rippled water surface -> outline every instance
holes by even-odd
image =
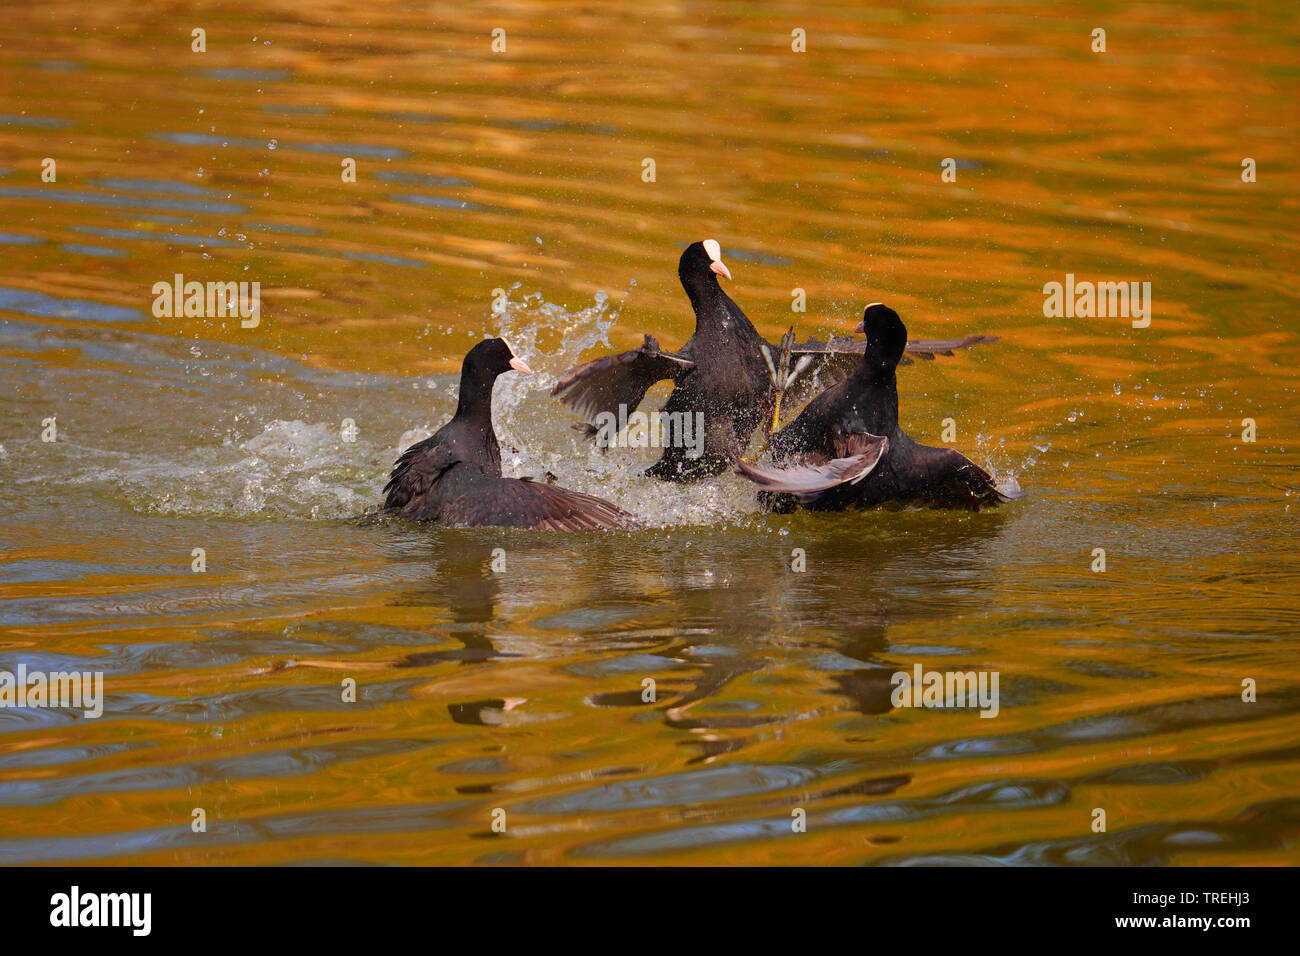
[[[107,695],[102,719],[62,709],[0,709],[0,863],[926,863],[1191,864],[1296,863],[1300,816],[1297,328],[1296,17],[1294,4],[920,5],[417,3],[268,2],[102,5],[56,1],[5,9],[0,39],[0,669],[102,671]],[[652,333],[677,346],[693,325],[674,267],[682,246],[709,235],[721,241],[734,295],[765,334],[846,332],[870,300],[893,304],[917,338],[990,331],[998,343],[900,371],[903,426],[933,444],[951,417],[959,448],[1029,495],[998,512],[762,516],[739,478],[669,489],[639,477],[644,451],[590,452],[546,390],[569,364]],[[606,496],[647,519],[643,531],[574,536],[361,525],[399,451],[451,413],[460,356],[483,335],[508,333],[538,374],[503,378],[495,398],[507,469]],[[894,707],[889,677],[915,667],[999,674],[1000,713]],[[152,286],[179,273],[192,280],[261,282],[262,320],[154,317]],[[1153,319],[1044,317],[1042,288],[1065,277],[1152,283]]]

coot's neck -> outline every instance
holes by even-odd
[[[857,366],[849,381],[851,393],[855,396],[854,402],[874,434],[890,435],[898,426],[898,396],[896,378],[896,365],[885,365],[864,361]]]
[[[487,426],[487,431],[491,431],[492,392],[497,375],[466,365],[462,370],[458,401],[455,418],[459,420]]]
[[[688,296],[696,316],[696,334],[724,330],[730,317],[726,304],[726,297],[712,272],[700,273],[679,273],[679,279]]]

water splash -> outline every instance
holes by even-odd
[[[612,348],[608,337],[635,285],[634,281],[616,306],[605,292],[597,292],[591,305],[571,311],[535,293],[515,297],[521,285],[511,286],[500,310],[493,314],[497,333],[505,335],[535,371],[533,376],[503,375],[494,394],[494,422],[502,446],[503,472],[509,476],[553,478],[557,484],[613,501],[653,526],[712,524],[733,521],[759,510],[751,484],[730,473],[686,488],[644,477],[641,473],[658,459],[660,449],[615,448],[604,453],[572,427],[581,419],[548,394],[561,375],[572,366]],[[641,409],[650,412],[658,408],[667,395],[666,385],[648,395]]]
[[[991,476],[998,491],[1008,496],[1015,497],[1021,494],[1022,490],[1018,480],[1018,476],[1037,464],[1037,456],[1029,454],[1019,467],[1012,465],[1001,441],[995,445],[991,437],[979,432],[975,437],[975,452],[978,462]],[[1043,451],[1051,447],[1048,442]]]
[[[93,467],[64,469],[58,477],[68,485],[107,486],[134,509],[146,514],[248,518],[343,518],[372,506],[382,485],[374,466],[385,457],[380,447],[359,442],[354,452],[334,424],[273,420],[247,441],[227,438],[219,444],[189,448],[173,447],[160,454],[154,449],[82,450],[75,458],[94,462]]]
[[[96,356],[114,368],[125,360],[171,371],[175,386],[165,417],[146,404],[122,406],[69,400],[67,383],[44,374],[34,376],[48,406],[61,408],[59,441],[46,445],[35,435],[10,441],[0,462],[0,482],[60,494],[59,488],[89,489],[116,499],[140,514],[285,520],[345,520],[376,508],[393,462],[407,446],[433,433],[454,414],[459,374],[405,380],[377,374],[327,373],[272,353],[209,342],[161,342],[150,336],[117,330],[96,344]],[[507,476],[535,477],[614,501],[652,526],[725,523],[758,510],[751,486],[730,474],[684,488],[643,477],[641,472],[658,458],[658,449],[617,448],[603,453],[571,427],[579,419],[548,393],[560,374],[581,360],[611,349],[608,338],[622,304],[599,292],[590,304],[572,311],[512,286],[501,309],[485,319],[484,336],[504,333],[535,370],[534,376],[502,375],[494,395],[494,417]],[[112,370],[84,372],[75,391],[88,394],[119,385]],[[652,412],[664,396],[649,396],[644,408]]]

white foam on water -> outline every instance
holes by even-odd
[[[970,457],[992,477],[994,485],[999,492],[1010,497],[1018,497],[1022,491],[1018,481],[1018,475],[1023,473],[1036,463],[1036,458],[1030,456],[1018,470],[1010,464],[1000,445],[995,446],[991,438],[981,433],[975,436],[975,454]]]
[[[603,451],[572,427],[582,419],[549,394],[561,375],[578,363],[612,349],[607,335],[618,318],[622,303],[612,310],[608,295],[598,292],[592,305],[572,312],[535,294],[514,299],[515,285],[503,310],[492,317],[497,324],[489,333],[506,335],[535,372],[530,376],[503,374],[494,394],[494,421],[502,449],[503,472],[509,476],[543,478],[549,473],[559,485],[608,499],[651,525],[698,525],[730,522],[759,510],[752,484],[730,473],[686,486],[647,478],[641,473],[658,459],[661,449],[615,448]],[[660,408],[667,395],[666,385],[648,395],[640,410],[650,412]]]
[[[65,467],[55,480],[74,486],[108,486],[141,513],[191,516],[297,518],[346,517],[371,508],[382,486],[372,464],[382,458],[377,449],[342,441],[337,424],[274,420],[247,441],[224,440],[188,448],[172,446],[163,454],[157,450],[120,452],[84,447],[75,456],[86,468]]]
[[[359,373],[330,379],[267,353],[263,363],[243,350],[242,366],[226,371],[220,381],[210,378],[168,399],[166,405],[112,408],[94,402],[83,414],[66,416],[69,424],[55,445],[26,440],[8,444],[4,475],[17,484],[39,484],[50,491],[69,486],[117,498],[139,513],[248,519],[343,520],[377,509],[393,463],[405,448],[436,431],[454,414],[459,374],[401,380]],[[730,473],[689,486],[662,482],[641,475],[660,455],[659,449],[615,448],[604,454],[572,427],[580,419],[548,393],[561,374],[582,360],[611,350],[608,335],[619,315],[606,294],[599,292],[588,306],[571,311],[536,294],[520,296],[515,285],[503,310],[485,318],[483,336],[506,334],[536,374],[503,374],[494,392],[494,420],[501,446],[505,475],[536,478],[609,499],[653,526],[731,522],[758,510],[752,486]],[[343,417],[355,418],[359,431],[348,442],[340,425]],[[225,354],[218,343],[203,346],[210,359]],[[651,395],[644,410],[657,409],[664,396]],[[454,335],[457,350],[466,348],[464,332]],[[95,407],[104,408],[95,422],[86,414]]]

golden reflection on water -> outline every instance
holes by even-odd
[[[1300,601],[1294,542],[1296,399],[1295,11],[1285,3],[1245,11],[1191,3],[1119,8],[704,4],[218,4],[187,15],[168,3],[112,8],[57,2],[8,10],[0,30],[1,390],[0,666],[102,667],[110,696],[104,720],[0,711],[0,862],[839,863],[1004,859],[1021,863],[1296,863]],[[341,520],[374,499],[404,429],[435,426],[447,409],[446,374],[481,334],[495,330],[494,289],[582,311],[603,291],[621,305],[609,342],[685,341],[692,321],[673,268],[683,243],[716,236],[736,279],[727,287],[765,334],[845,332],[869,300],[889,301],[919,337],[993,331],[998,344],[902,373],[904,424],[926,442],[953,416],[961,449],[1014,472],[1030,497],[999,514],[759,517],[572,540],[355,527]],[[1000,672],[1000,716],[892,708],[888,675],[921,665]],[[263,324],[153,318],[151,286],[175,275],[262,283]],[[1154,320],[1044,318],[1042,287],[1064,277],[1153,283]],[[505,426],[559,468],[572,445],[565,410],[519,385]],[[542,376],[562,371],[563,315],[535,319]],[[619,479],[619,503],[644,511],[667,506],[661,491]],[[274,421],[291,423],[242,457],[222,456]],[[605,477],[572,462],[562,477],[603,493]],[[354,449],[327,440],[344,415],[362,426]],[[46,448],[35,435],[57,413],[66,443]],[[742,500],[731,480],[690,494]],[[204,578],[188,571],[197,545],[212,555]],[[509,553],[506,575],[485,570],[495,546]],[[808,574],[788,571],[791,548],[808,551]],[[790,834],[793,807],[808,810],[808,833]],[[356,705],[338,699],[345,676],[360,684]],[[207,809],[209,832],[191,833],[192,808]],[[207,29],[207,53],[189,52],[193,27]],[[58,182],[41,183],[42,158],[57,159]],[[790,52],[793,28],[807,30],[808,53]],[[1088,49],[1096,26],[1108,30],[1105,55]],[[1259,702],[1240,702],[1243,679],[1258,681]],[[1108,550],[1106,574],[1090,571],[1094,547]],[[1108,833],[1091,832],[1094,807],[1108,811]],[[491,833],[493,809],[507,810],[507,834]],[[1257,161],[1258,182],[1241,182],[1242,158]],[[943,158],[957,159],[957,182],[940,180]],[[806,290],[808,313],[791,312],[793,289]]]

